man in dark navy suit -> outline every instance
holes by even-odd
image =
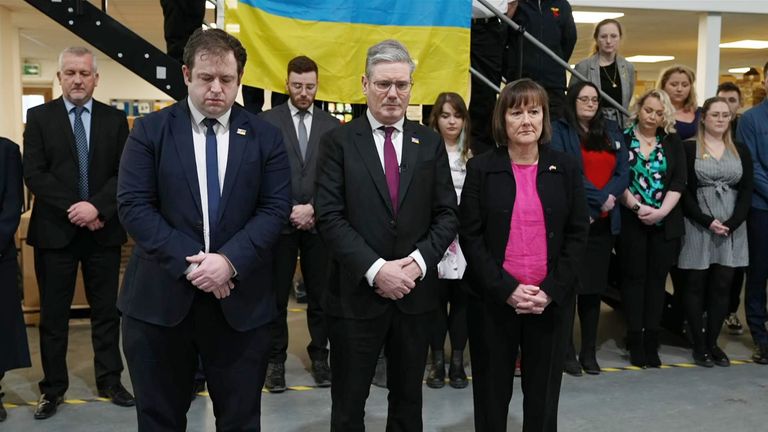
[[[206,377],[218,431],[260,431],[260,401],[270,343],[269,325],[276,311],[271,279],[272,248],[290,211],[290,168],[280,131],[234,104],[246,60],[246,52],[238,40],[222,30],[195,31],[185,47],[183,71],[189,94],[188,99],[138,120],[129,136],[120,166],[117,197],[120,219],[137,244],[126,271],[118,305],[124,316],[123,332],[126,357],[136,395],[139,431],[184,431],[199,354]]]

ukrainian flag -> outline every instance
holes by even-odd
[[[369,47],[385,39],[397,39],[406,46],[417,64],[411,100],[413,104],[432,104],[440,92],[453,91],[466,96],[468,92],[471,7],[471,0],[227,0],[225,12],[225,29],[239,38],[249,53],[243,80],[244,84],[285,93],[286,68],[289,60],[298,55],[306,55],[316,61],[319,67],[319,88],[318,99],[349,103],[365,103],[361,82],[364,72],[366,52]]]

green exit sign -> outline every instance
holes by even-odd
[[[40,64],[24,63],[23,66],[23,76],[28,76],[39,77],[41,73],[41,69]]]

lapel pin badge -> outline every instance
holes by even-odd
[[[420,142],[419,138],[415,137],[412,137],[411,140],[412,143],[416,144],[420,144]]]
[[[557,169],[555,165],[550,165],[548,169],[550,170],[548,171],[556,171]]]
[[[241,128],[238,128],[236,132],[238,135],[245,136],[246,134],[246,130]]]

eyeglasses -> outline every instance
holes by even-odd
[[[393,85],[394,85],[397,91],[403,93],[408,91],[412,87],[413,83],[408,81],[390,81],[375,81],[372,83],[374,87],[377,91],[384,92],[388,92]]]
[[[310,92],[316,88],[316,84],[306,84],[295,82],[291,83],[289,83],[289,86],[296,91],[301,92],[299,91],[306,90]]]
[[[586,104],[590,103],[597,104],[599,103],[599,99],[600,98],[596,97],[581,96],[576,98],[579,102]]]

